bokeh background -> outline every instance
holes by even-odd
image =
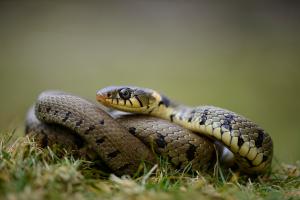
[[[300,18],[299,5],[288,1],[274,2],[239,3],[231,1],[216,2],[180,1],[107,1],[106,3],[94,1],[0,1],[0,128],[1,134],[16,128],[18,133],[22,132],[25,113],[40,92],[47,89],[58,89],[74,93],[93,100],[97,89],[110,85],[135,85],[153,88],[180,102],[191,105],[211,104],[238,112],[257,122],[271,134],[274,140],[276,159],[285,162],[293,162],[300,159],[300,134],[299,130],[300,120]]]

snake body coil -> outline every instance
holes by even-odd
[[[57,92],[48,92],[46,93],[42,93],[38,98],[35,109],[39,120],[49,123],[54,123],[62,125],[76,132],[90,144],[95,147],[94,149],[114,172],[119,174],[124,173],[132,174],[137,170],[140,160],[144,160],[155,163],[155,159],[151,151],[135,137],[128,133],[124,128],[105,112],[90,102],[75,96]]]
[[[248,173],[260,173],[264,172],[270,167],[273,154],[273,144],[270,136],[261,128],[258,125],[242,116],[228,110],[212,106],[204,106],[192,108],[174,103],[166,97],[151,89],[127,86],[112,86],[99,90],[97,93],[97,100],[106,106],[129,112],[145,114],[169,120],[193,131],[211,138],[221,143],[234,153],[237,163],[240,167],[240,169]]]
[[[87,151],[95,151],[112,171],[117,174],[134,174],[140,166],[141,160],[150,165],[157,162],[151,148],[157,153],[168,158],[176,167],[183,168],[191,163],[194,170],[206,169],[210,164],[214,162],[214,149],[213,145],[208,139],[200,137],[192,132],[168,121],[152,117],[142,116],[124,116],[114,119],[97,105],[77,96],[61,92],[46,91],[40,94],[34,107],[28,114],[26,122],[26,132],[29,133],[33,132],[38,133],[41,139],[42,146],[46,146],[55,143],[61,144],[65,149],[78,150],[88,145]]]

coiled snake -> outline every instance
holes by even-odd
[[[43,136],[42,142],[48,144],[49,142],[69,145],[74,149],[82,148],[85,144],[89,147],[88,151],[94,151],[115,174],[134,174],[139,167],[141,162],[151,165],[157,162],[154,152],[166,157],[178,168],[183,168],[190,164],[194,170],[201,170],[209,168],[214,161],[215,152],[212,140],[217,141],[232,151],[235,157],[236,163],[243,172],[257,174],[265,172],[270,166],[273,153],[273,146],[271,138],[264,130],[254,123],[235,113],[227,110],[211,106],[205,106],[192,108],[174,103],[166,97],[151,89],[127,86],[113,86],[99,90],[96,96],[98,101],[106,106],[128,112],[137,113],[143,115],[127,115],[115,118],[103,110],[100,106],[80,97],[62,92],[47,91],[40,94],[35,105],[35,112],[29,111],[26,122],[26,133],[34,132]]]

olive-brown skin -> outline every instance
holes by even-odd
[[[35,105],[35,113],[33,110],[29,111],[26,121],[26,133],[36,133],[37,140],[41,146],[51,146],[55,144],[70,151],[74,151],[80,154],[92,155],[97,154],[113,172],[119,175],[126,174],[133,175],[138,169],[142,162],[151,166],[157,162],[155,154],[168,158],[175,167],[184,168],[190,164],[193,170],[203,170],[208,168],[215,160],[215,153],[213,143],[208,139],[200,136],[178,125],[171,123],[166,120],[145,116],[123,116],[117,119],[112,117],[97,105],[91,102],[77,96],[61,92],[46,91],[40,94]]]

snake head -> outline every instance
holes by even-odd
[[[141,113],[146,113],[153,108],[157,106],[159,101],[160,101],[161,95],[155,91],[150,89],[131,86],[110,86],[102,89],[97,92],[96,97],[97,101],[108,107],[111,107],[120,110],[128,112]]]

